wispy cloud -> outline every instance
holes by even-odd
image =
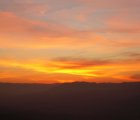
[[[17,82],[20,78],[24,78],[31,82],[37,82],[38,77],[42,79],[41,81],[45,83],[44,79],[52,79],[46,82],[55,82],[78,81],[82,79],[85,81],[107,81],[108,78],[111,81],[132,81],[136,78],[137,80],[137,74],[140,70],[139,64],[140,38],[139,34],[140,32],[140,24],[139,26],[140,17],[139,12],[140,0],[101,0],[103,1],[95,0],[52,0],[23,0],[25,1],[17,0],[5,0],[0,2],[0,72],[0,78],[6,81],[14,81],[15,78]],[[25,72],[19,72],[23,70]]]
[[[48,60],[44,61],[29,61],[25,62],[12,60],[0,60],[0,66],[15,69],[15,73],[17,67],[17,73],[19,69],[27,70],[27,73],[25,70],[24,72],[17,75],[15,74],[12,75],[8,73],[6,76],[2,73],[1,77],[4,78],[12,78],[13,75],[15,75],[14,77],[17,78],[21,74],[26,76],[26,73],[27,75],[29,70],[31,74],[35,72],[37,73],[49,75],[49,76],[53,74],[57,74],[57,76],[62,75],[67,76],[71,76],[71,80],[73,80],[76,78],[73,78],[79,76],[79,78],[84,80],[85,78],[90,80],[99,78],[100,80],[104,78],[111,78],[118,79],[126,81],[132,79],[126,74],[131,72],[138,71],[139,71],[139,67],[138,66],[140,65],[139,61],[134,61],[136,62],[131,61],[131,62],[126,60],[124,61],[108,61],[94,60],[90,61],[86,60],[73,60],[61,59],[53,61]],[[65,82],[67,82],[67,78],[65,78]],[[61,78],[60,76],[60,78],[58,77],[59,81]],[[96,81],[99,82],[101,81]]]

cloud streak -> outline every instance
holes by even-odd
[[[14,81],[14,78],[17,82],[20,78],[24,78],[31,82],[37,82],[37,78],[41,78],[43,83],[47,79],[52,79],[46,82],[57,82],[78,81],[82,79],[85,81],[107,81],[108,78],[111,81],[132,81],[139,79],[138,72],[140,71],[139,62],[140,40],[140,27],[139,22],[140,20],[139,9],[140,1],[138,0],[105,0],[101,1],[97,0],[59,0],[59,2],[56,0],[27,0],[23,1],[17,0],[7,0],[3,1],[0,1],[0,68],[0,78],[6,81]],[[21,73],[21,71],[25,71],[25,73]]]
[[[132,77],[129,77],[126,73],[134,72],[135,71],[139,71],[140,64],[139,61],[131,62],[126,60],[122,62],[123,61],[114,62],[116,61],[106,61],[94,60],[90,61],[86,60],[68,60],[64,59],[62,60],[58,60],[45,62],[41,61],[31,62],[24,62],[12,60],[0,60],[0,66],[4,67],[13,68],[19,68],[16,70],[20,69],[27,70],[31,72],[32,73],[36,72],[37,73],[50,75],[54,74],[66,76],[72,76],[74,76],[70,78],[72,79],[70,80],[75,79],[75,76],[79,76],[82,79],[88,78],[87,82],[88,81],[91,81],[91,79],[100,78],[98,79],[108,78],[112,78],[120,80],[128,81],[132,79]],[[2,78],[7,78],[8,75],[9,75],[9,78],[13,77],[9,74],[7,75],[6,76],[3,74]],[[67,77],[65,78],[65,82],[67,82]],[[60,82],[58,81],[61,80],[61,76],[60,79],[56,82]],[[23,74],[22,72],[23,76],[26,72],[27,75],[26,71]],[[99,82],[101,81],[96,81]],[[138,66],[139,64],[139,68]]]

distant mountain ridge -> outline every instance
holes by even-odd
[[[0,119],[3,120],[19,119],[20,120],[60,120],[101,120],[105,119],[106,120],[140,120],[140,82],[134,83],[98,83],[76,82],[73,83],[53,84],[28,84],[6,83],[0,83]]]

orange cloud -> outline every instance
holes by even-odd
[[[12,60],[0,60],[0,66],[3,67],[13,68],[15,69],[14,78],[21,78],[18,76],[18,72],[15,68],[26,70],[28,70],[29,71],[21,74],[23,75],[27,75],[27,73],[30,73],[30,76],[34,73],[39,74],[43,74],[49,76],[48,78],[50,78],[50,76],[52,76],[51,78],[53,78],[52,81],[63,82],[76,81],[82,80],[91,82],[94,78],[94,82],[100,82],[103,81],[103,78],[107,78],[119,80],[121,82],[126,81],[133,81],[129,76],[130,73],[132,72],[139,71],[140,65],[139,61],[120,61],[116,62],[92,61],[70,61],[65,60],[59,61],[44,61],[46,62],[40,61],[36,62],[32,61],[28,62],[23,62]],[[8,75],[11,79],[13,75],[12,75],[8,73],[5,77],[4,73],[1,77],[2,78],[8,78]],[[30,78],[32,82],[33,78],[35,80],[33,76],[37,76],[35,75],[33,75],[32,77],[28,77]],[[97,77],[98,79],[102,81],[98,81]],[[16,77],[16,73],[17,73],[17,77]],[[67,80],[67,78],[69,78],[68,81]],[[44,79],[46,78],[48,80],[45,76]],[[37,81],[40,82],[42,81]],[[43,77],[42,78],[39,79],[42,79]]]
[[[136,14],[135,13],[138,11],[136,10],[137,11],[132,11],[132,12],[128,10],[126,10],[123,14],[123,12],[118,14],[118,13],[114,15],[111,16],[111,18],[110,16],[106,22],[108,26],[108,29],[111,29],[109,30],[113,32],[128,33],[139,33],[140,31],[139,18],[138,20],[136,15],[135,17]],[[133,15],[135,16],[131,16],[130,14],[135,14]]]
[[[0,42],[3,48],[4,47],[16,47],[35,48],[46,48],[50,47],[57,48],[57,47],[62,48],[68,48],[69,45],[77,45],[78,48],[82,47],[83,48],[95,46],[94,47],[93,49],[99,46],[103,49],[103,48],[107,49],[112,46],[116,46],[116,50],[118,46],[118,44],[121,46],[126,46],[123,44],[130,44],[131,46],[135,45],[139,46],[139,40],[132,41],[131,39],[121,40],[112,41],[102,35],[94,33],[93,31],[82,31],[74,29],[61,25],[53,24],[45,22],[35,21],[16,16],[15,14],[7,12],[0,12],[0,18],[1,16],[0,23],[1,31],[0,38],[1,38]]]
[[[52,37],[58,36],[56,37],[61,36],[68,35],[72,33],[74,33],[74,31],[71,31],[73,30],[69,28],[64,26],[60,26],[56,24],[46,23],[48,22],[42,22],[34,20],[31,20],[21,17],[18,16],[13,13],[9,12],[0,12],[0,17],[1,17],[0,21],[0,25],[2,29],[0,30],[2,33],[6,33],[5,32],[10,34],[11,33],[16,33],[14,32],[18,33],[25,35],[30,35],[28,36],[32,35],[33,37],[33,35],[42,36],[40,35],[45,36],[43,35],[50,36],[54,36]],[[62,30],[59,30],[60,29]]]

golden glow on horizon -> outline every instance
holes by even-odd
[[[114,64],[116,63],[104,65],[98,66],[100,65],[92,66],[85,66],[77,68],[73,67],[74,65],[75,64],[57,61],[48,61],[47,64],[42,63],[39,61],[35,63],[36,62],[28,62],[30,63],[24,62],[19,62],[11,60],[0,60],[0,66],[6,67],[17,68],[28,70],[32,73],[34,71],[39,72],[37,73],[52,74],[60,74],[64,75],[66,74],[71,75],[75,75],[68,81],[74,81],[71,79],[74,79],[74,76],[79,76],[82,78],[89,78],[89,82],[91,78],[104,78],[108,77],[120,80],[123,79],[127,80],[131,80],[131,78],[130,78],[125,75],[120,75],[120,73],[128,72],[128,73],[132,71],[139,70],[140,64],[136,63],[130,64],[126,62],[124,63]],[[13,76],[10,73],[8,77],[8,75],[4,75],[0,77],[1,78],[9,78]],[[59,79],[58,82],[69,82],[66,80],[64,80]],[[16,73],[15,76],[13,77],[16,77]],[[25,74],[23,73],[22,73],[23,75]],[[67,79],[67,77],[65,78]],[[18,75],[17,76],[18,78]]]
[[[49,66],[46,66],[46,67],[40,64],[35,64],[25,63],[21,63],[10,61],[0,61],[0,65],[2,66],[11,67],[17,67],[25,69],[29,69],[34,71],[46,73],[55,73],[70,74],[84,76],[98,76],[94,74],[93,74],[88,73],[94,70],[84,70],[80,69],[82,70],[78,69],[60,69],[62,68],[51,66],[53,67]]]

